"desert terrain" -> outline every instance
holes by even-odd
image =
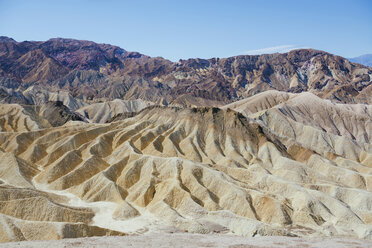
[[[282,54],[255,56],[240,56],[217,60],[192,59],[176,63],[131,52],[113,46],[85,41],[54,39],[44,42],[21,43],[2,38],[0,44],[0,242],[19,242],[4,244],[0,247],[93,247],[150,246],[165,247],[225,247],[368,247],[372,238],[372,143],[371,68],[350,62],[343,58],[320,51],[304,49]],[[60,240],[64,241],[35,241],[31,240]]]

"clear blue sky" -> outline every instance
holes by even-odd
[[[323,50],[346,57],[353,57],[372,52],[372,1],[368,0],[270,0],[228,0],[224,1],[214,0],[185,0],[181,1],[149,0],[105,1],[89,0],[0,0],[0,34],[14,38],[18,41],[29,40],[45,40],[54,37],[76,38],[117,45],[129,51],[137,51],[152,56],[160,56],[176,61],[181,58],[199,57],[203,58],[232,56],[242,54],[254,54],[266,52],[286,51],[293,48],[308,47]]]

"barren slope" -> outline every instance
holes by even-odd
[[[148,106],[153,105],[152,103],[141,100],[132,100],[134,101],[126,100],[128,101],[116,99],[111,101],[90,104],[77,110],[77,112],[84,116],[92,122],[101,123],[105,123],[113,117],[119,114],[130,112],[137,112]]]
[[[315,128],[325,133],[346,137],[364,143],[371,143],[372,131],[372,106],[365,104],[338,104],[327,100],[323,100],[316,96],[310,93],[303,93],[297,94],[275,91],[267,91],[249,98],[224,106],[223,109],[233,109],[240,112],[248,117],[257,119],[262,121],[264,125],[281,135],[298,140],[299,138],[296,134],[301,135],[306,128]]]
[[[187,108],[147,107],[133,117],[107,124],[84,123],[24,132],[18,132],[14,128],[0,134],[0,146],[3,168],[9,168],[0,174],[4,189],[18,195],[26,189],[44,195],[46,204],[51,201],[67,207],[65,211],[75,211],[77,206],[94,215],[84,220],[87,226],[99,226],[101,234],[109,234],[108,229],[124,233],[140,233],[156,231],[184,231],[202,233],[233,233],[245,236],[268,235],[327,236],[338,235],[372,239],[372,167],[369,123],[357,115],[370,117],[370,110],[351,106],[339,109],[338,105],[323,108],[333,116],[353,112],[356,129],[350,130],[346,121],[339,135],[334,129],[327,130],[328,122],[316,125],[308,119],[298,120],[297,116],[305,116],[309,112],[301,113],[295,106],[302,95],[287,95],[275,92],[275,99],[249,104],[245,113],[252,113],[259,121],[253,121],[234,111],[215,108]],[[14,199],[3,194],[3,198],[0,213],[14,223],[21,220],[66,223],[76,226],[81,215],[71,214],[71,220],[54,219],[54,211],[29,211],[21,206],[33,206],[31,198],[23,197],[23,205],[13,205]],[[1,229],[13,240],[46,238],[34,234],[28,229],[16,229],[23,234],[18,236],[13,229]],[[270,110],[283,103],[288,103],[294,110],[287,108],[283,119],[270,119]],[[78,232],[77,236],[90,236],[93,232]],[[292,124],[289,119],[301,126],[288,128]],[[20,173],[13,173],[10,181],[8,174],[12,170]],[[52,230],[49,237],[58,238]],[[360,135],[364,130],[367,135]]]
[[[60,126],[70,121],[85,121],[84,117],[72,111],[68,108],[62,104],[63,103],[58,101],[56,102],[47,102],[41,105],[30,105],[8,104],[0,104],[0,131],[7,132],[20,132],[25,131],[36,130],[53,126]]]
[[[12,89],[5,87],[0,87],[0,103],[13,103],[27,105],[41,105],[47,102],[52,101],[60,101],[71,110],[75,110],[84,106],[88,104],[81,99],[77,99],[71,96],[68,92],[64,91],[59,91],[53,92],[43,89],[40,87],[32,86],[23,91],[18,89]]]

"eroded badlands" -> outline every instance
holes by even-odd
[[[16,104],[2,105],[0,115],[0,242],[111,235],[122,235],[161,232],[224,233],[246,236],[344,236],[358,238],[372,239],[372,110],[370,105],[335,104],[308,93],[296,94],[268,91],[241,101],[219,108],[189,108],[150,106],[135,114],[124,116],[111,123],[95,123],[91,120],[81,121],[68,121],[65,125],[54,127],[41,113]],[[96,115],[92,114],[97,122],[107,121],[110,113]],[[102,105],[102,111],[112,109]]]

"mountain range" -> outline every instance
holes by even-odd
[[[351,62],[344,58],[321,51],[309,49],[301,49],[282,54],[244,55],[226,58],[198,59],[190,59],[174,62],[158,57],[153,58],[136,52],[129,52],[116,46],[105,44],[98,44],[90,41],[56,38],[44,42],[34,41],[17,42],[7,37],[0,37],[0,85],[7,88],[24,90],[31,86],[39,86],[51,91],[63,90],[69,92],[73,97],[86,101],[113,100],[117,98],[125,100],[131,100],[140,99],[165,105],[174,104],[189,106],[222,105],[251,96],[257,93],[269,90],[277,90],[296,93],[303,92],[310,92],[322,98],[342,103],[370,103],[372,68]]]

